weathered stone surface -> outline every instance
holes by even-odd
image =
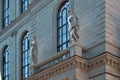
[[[40,80],[47,80],[45,79],[52,80],[71,80],[75,79],[82,80],[102,80],[106,79],[111,80],[119,80],[120,78],[120,64],[119,60],[120,61],[118,57],[120,57],[120,35],[119,37],[120,31],[120,0],[68,0],[71,2],[73,11],[76,16],[78,17],[78,21],[80,26],[79,34],[80,36],[79,43],[80,47],[74,47],[73,50],[77,50],[75,53],[82,57],[80,58],[75,56],[50,68],[45,70],[45,71],[39,73],[31,76],[30,78],[35,76],[42,75],[49,77],[50,78],[43,77],[42,76]],[[30,36],[35,36],[38,44],[38,60],[37,58],[38,62],[37,64],[42,64],[45,60],[49,61],[49,59],[54,57],[59,56],[57,52],[57,15],[59,8],[65,0],[29,0],[30,2],[29,8],[23,13],[20,13],[21,7],[20,0],[9,0],[10,10],[9,15],[10,13],[10,22],[9,26],[4,29],[2,29],[3,25],[2,24],[3,12],[2,14],[3,9],[2,6],[2,2],[4,1],[0,0],[0,72],[2,75],[3,67],[3,61],[2,63],[3,57],[3,50],[6,45],[10,46],[9,47],[10,55],[10,80],[21,80],[21,43],[22,37],[25,31],[29,31],[30,32]],[[60,67],[61,72],[52,74],[52,72],[49,73],[51,74],[41,74],[48,70],[52,71],[52,68],[58,68]],[[71,63],[71,59],[73,59],[74,65],[70,65]],[[33,78],[30,80],[39,80],[39,77],[34,79]],[[102,54],[106,52],[111,53],[112,54]],[[61,65],[66,68],[65,69],[61,69]],[[60,52],[60,54],[64,54],[64,50],[63,52]],[[66,51],[70,49],[69,47]],[[113,54],[117,56],[110,55]],[[83,59],[83,57],[85,58],[87,59]],[[68,69],[68,65],[70,66]],[[55,72],[54,69],[53,72]]]

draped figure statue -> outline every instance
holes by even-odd
[[[32,63],[36,63],[37,61],[37,56],[38,52],[36,39],[34,36],[31,38],[31,45],[30,52],[30,56]]]

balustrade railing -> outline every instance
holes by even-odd
[[[42,71],[55,65],[66,60],[67,59],[71,57],[70,54],[70,49],[69,48],[65,49],[65,50],[58,53],[50,58],[49,58],[45,61],[38,64],[34,65],[34,73]]]

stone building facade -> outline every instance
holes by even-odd
[[[120,27],[120,0],[64,0],[28,0],[29,4],[25,11],[21,12],[21,4],[22,0],[9,0],[9,22],[8,26],[7,26],[3,28],[4,24],[3,19],[4,21],[4,4],[3,2],[8,0],[0,0],[0,80],[120,80],[120,40],[119,42],[120,36],[119,37],[120,31],[119,32]],[[70,7],[74,13],[78,18],[78,22],[80,26],[79,33],[80,38],[79,39],[78,43],[74,44],[69,44],[65,49],[58,51],[58,27],[58,15],[60,10],[65,3],[70,3]],[[30,65],[28,60],[28,63],[29,67],[26,67],[25,72],[28,70],[29,74],[27,73],[22,73],[23,66],[22,65],[25,61],[22,59],[29,60],[30,56],[28,54],[27,59],[22,57],[24,53],[21,52],[24,51],[22,47],[23,47],[24,41],[22,43],[23,38],[27,38],[28,45],[27,53],[30,53],[30,49],[31,37],[33,37],[33,35],[36,39],[38,52],[35,54],[33,53],[37,62],[35,63],[30,63]],[[23,37],[25,36],[24,35],[29,32],[29,34],[30,39],[28,39],[28,36]],[[5,53],[9,54],[9,58],[6,58],[6,57]],[[27,74],[27,77],[23,77],[24,74]],[[9,66],[4,65],[8,64],[9,62]],[[8,61],[8,63],[6,59],[10,59]],[[5,71],[9,72],[7,73],[3,72]],[[27,0],[23,0],[23,1],[27,1]],[[7,69],[5,68],[3,67],[7,67]],[[8,77],[9,79],[6,78]]]

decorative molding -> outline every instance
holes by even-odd
[[[13,31],[15,32],[11,33],[11,37],[13,37],[17,35],[17,31]]]
[[[104,65],[108,65],[113,67],[117,69],[120,69],[120,58],[113,55],[113,54],[107,52],[101,55],[96,57],[89,60],[88,61],[88,70],[91,70]]]
[[[74,55],[76,56],[73,56],[70,58],[66,60],[51,67],[49,67],[49,68],[42,71],[36,73],[32,75],[28,78],[24,79],[27,80],[47,80],[49,78],[59,74],[64,73],[72,69],[79,68],[86,71],[87,72],[91,70],[95,69],[101,66],[107,66],[105,65],[112,66],[112,67],[117,69],[120,70],[120,58],[113,55],[107,52],[94,58],[88,60],[81,57]]]
[[[49,78],[58,74],[63,73],[69,70],[74,69],[77,67],[79,67],[83,69],[86,67],[84,66],[88,66],[86,64],[86,60],[81,58],[77,56],[74,56],[62,62],[51,67],[47,69],[37,73],[37,74],[32,75],[28,78],[24,79],[27,80],[47,80]]]

